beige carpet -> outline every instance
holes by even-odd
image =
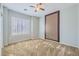
[[[3,55],[8,56],[79,56],[79,49],[74,47],[67,46],[62,44],[60,44],[54,41],[48,40],[44,40],[40,39],[38,40],[29,40],[17,43],[9,45],[4,48],[3,49]]]

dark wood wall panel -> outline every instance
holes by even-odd
[[[59,11],[56,11],[56,12],[49,14],[45,16],[45,39],[50,39],[56,41],[60,42],[59,41]]]

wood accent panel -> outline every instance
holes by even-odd
[[[59,42],[59,37],[60,39],[59,33],[60,29],[59,31],[60,26],[59,28],[60,24],[60,11],[56,11],[56,12],[51,13],[47,15],[45,15],[45,39],[49,39]],[[47,21],[47,19],[48,19],[48,20]],[[50,20],[49,21],[49,19],[50,19]],[[54,19],[55,19],[55,20],[54,21]]]

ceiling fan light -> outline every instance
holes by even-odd
[[[40,11],[40,8],[37,8],[37,11]]]
[[[44,11],[44,5],[43,7],[42,3],[38,3],[40,4],[36,4],[35,6],[31,6],[31,7],[35,8],[36,13],[38,11]]]

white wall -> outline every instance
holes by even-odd
[[[64,43],[64,44],[73,46],[77,46],[78,42],[78,35],[77,37],[78,30],[77,32],[78,26],[78,22],[77,24],[78,20],[78,9],[77,5],[74,5],[74,6],[64,9],[63,8],[60,12],[60,43]]]
[[[1,14],[3,11],[2,12],[2,7],[0,3],[0,56],[2,51],[3,45],[3,18]]]
[[[39,37],[43,39],[45,38],[45,17],[44,16],[40,18],[40,22],[39,25],[40,23],[39,28],[39,33],[40,31],[39,36]]]
[[[75,46],[79,46],[79,16],[78,18],[79,14],[78,11],[79,13],[78,9],[79,11],[79,6],[75,5],[61,10],[60,11],[60,43],[62,43],[68,45]],[[39,26],[39,31],[40,33],[39,34],[40,38],[44,39],[45,31],[45,20],[44,16],[42,17],[41,17],[39,22],[40,22],[38,26]],[[36,21],[35,19],[34,22]],[[34,32],[36,31],[35,29]],[[38,22],[37,21],[37,23],[38,23]],[[37,26],[36,25],[36,27],[37,27]]]
[[[31,38],[34,39],[39,38],[39,18],[35,17],[31,17]]]
[[[7,13],[8,9],[4,7],[3,8],[3,36],[4,34],[3,41],[4,45],[7,45],[8,43],[7,44],[8,40],[8,24],[9,26],[8,20],[9,22],[8,17],[8,11]]]
[[[79,34],[78,31],[79,33],[79,28],[78,30],[79,26],[78,27],[79,22],[78,15],[79,17],[78,13],[79,15],[78,11],[79,13],[78,8],[78,6],[76,5],[74,5],[67,8],[63,9],[60,10],[60,43],[72,46],[78,47],[79,43],[79,38],[78,40],[79,36],[78,38]],[[45,21],[44,17],[41,17],[40,20],[40,38],[44,38],[45,32]]]
[[[79,4],[78,6],[78,48],[79,46]]]
[[[31,27],[31,20],[30,16],[16,12],[12,10],[8,10],[7,13],[8,11],[8,22],[6,23],[9,25],[5,27],[9,27],[7,28],[8,32],[7,30],[8,37],[7,35],[8,39],[5,41],[9,41],[6,43],[11,44],[12,43],[21,41],[26,40],[30,38],[31,30],[30,31]],[[11,18],[12,16],[19,17],[23,18],[21,19],[26,19],[30,21],[30,25],[28,26],[30,26],[29,31],[30,32],[29,35],[25,34],[19,35],[12,35],[11,32],[11,25],[10,27],[11,23]]]
[[[1,43],[2,38],[1,29],[1,3],[0,6],[0,56],[1,54],[1,45],[2,41]]]
[[[19,42],[19,41],[23,41],[23,40],[31,39],[32,38],[40,37],[38,35],[39,34],[39,18],[34,16],[32,17],[33,16],[25,15],[26,14],[19,13],[6,8],[6,7],[4,7],[4,45],[7,45],[8,43],[10,44],[10,43]],[[11,16],[16,16],[16,17],[19,17],[30,20],[30,29],[29,30],[30,32],[28,36],[27,34],[23,34],[23,35],[14,35],[15,36],[11,35]],[[31,36],[31,32],[33,33]],[[31,27],[31,25],[33,26]],[[31,29],[32,27],[33,29]],[[32,22],[31,22],[32,21]],[[32,23],[32,24],[31,23]],[[32,31],[31,31],[32,30]],[[32,36],[32,37],[31,37]]]

